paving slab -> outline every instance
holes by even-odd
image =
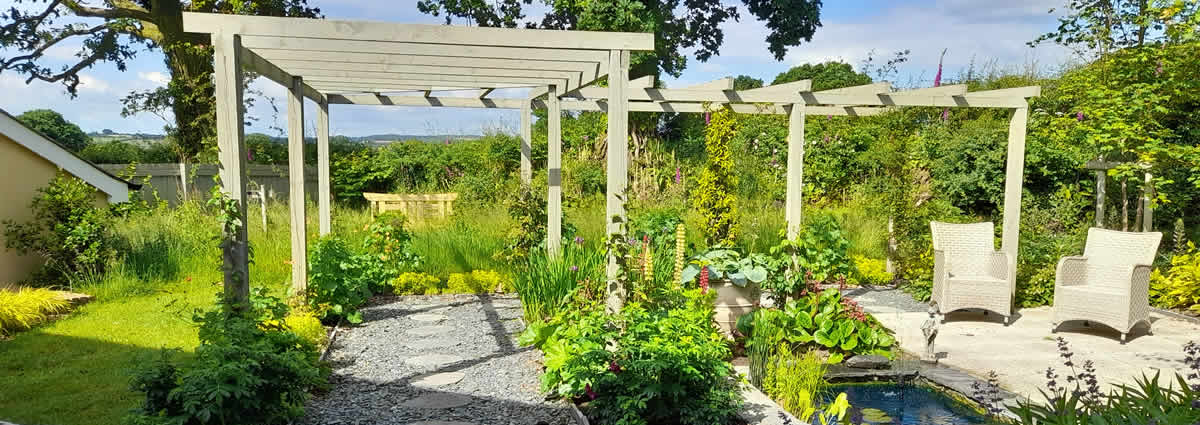
[[[423,314],[417,314],[410,316],[411,319],[416,321],[423,322],[440,322],[448,319],[448,316],[441,314],[431,314],[425,313]]]
[[[452,327],[447,326],[429,325],[431,326],[424,326],[411,329],[407,331],[408,334],[418,336],[423,336],[444,335],[449,333],[452,331]]]
[[[427,354],[406,359],[405,363],[411,366],[419,368],[438,369],[448,365],[460,362],[465,358],[456,355],[434,354]]]
[[[420,376],[415,378],[410,382],[413,386],[426,388],[433,387],[437,387],[455,384],[461,381],[465,376],[465,374],[461,372],[446,372],[442,373],[436,373]]]
[[[1148,334],[1143,326],[1132,331],[1128,344],[1122,345],[1117,332],[1100,325],[1084,327],[1076,322],[1068,322],[1051,334],[1052,307],[1021,309],[1011,325],[1004,327],[999,316],[967,311],[950,313],[945,324],[941,324],[935,347],[942,363],[965,371],[977,377],[985,377],[989,371],[997,372],[1002,387],[1019,395],[1041,400],[1039,389],[1046,385],[1045,371],[1051,366],[1061,375],[1066,373],[1060,359],[1056,338],[1061,337],[1070,344],[1076,365],[1090,359],[1095,363],[1097,376],[1106,390],[1115,384],[1131,384],[1136,377],[1162,372],[1161,382],[1165,385],[1173,384],[1175,372],[1183,372],[1183,346],[1190,340],[1200,340],[1200,324],[1155,313],[1151,314],[1153,334]],[[923,312],[907,312],[897,308],[893,303],[877,304],[879,297],[855,297],[858,302],[882,324],[895,332],[901,348],[912,353],[924,352],[923,337],[920,327],[928,316]]]
[[[472,398],[464,395],[448,393],[434,393],[420,396],[402,403],[402,407],[421,409],[448,409],[463,406],[471,403]]]

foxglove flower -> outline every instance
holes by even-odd
[[[704,116],[705,122],[706,125],[710,124],[711,119],[711,115],[709,112],[705,112]]]
[[[682,182],[681,169],[677,165],[675,172],[675,183],[677,184],[681,184]]]
[[[944,51],[942,56],[939,60],[938,68],[933,83],[934,87],[940,86],[942,78],[943,71],[943,67]]]
[[[946,109],[943,109],[941,116],[942,121],[948,121],[949,116],[949,112],[948,108],[944,108]]]

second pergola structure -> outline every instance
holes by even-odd
[[[548,145],[548,252],[558,254],[561,242],[561,111],[604,111],[608,114],[606,213],[608,234],[623,231],[611,218],[625,216],[623,195],[628,183],[628,112],[702,113],[724,105],[739,113],[789,115],[786,208],[789,238],[795,236],[801,225],[805,115],[867,116],[877,114],[891,107],[910,106],[1004,108],[1013,110],[1008,144],[1002,249],[1016,259],[1024,162],[1024,149],[1029,97],[1040,94],[1038,86],[967,93],[966,86],[958,85],[895,92],[885,83],[814,92],[807,80],[748,90],[733,91],[731,78],[678,89],[657,89],[649,77],[629,80],[629,51],[653,50],[653,34],[486,28],[184,13],[185,31],[211,34],[215,52],[215,81],[222,184],[226,194],[238,204],[240,218],[245,222],[245,158],[242,101],[242,69],[250,70],[289,88],[288,119],[293,291],[303,294],[308,280],[303,190],[303,98],[312,99],[319,107],[317,123],[320,234],[330,232],[329,153],[328,104],[512,109],[521,111],[521,180],[528,184],[532,177],[531,145],[532,109],[547,108]],[[245,226],[241,227],[224,249],[226,296],[244,300],[248,295],[248,259]],[[615,261],[609,260],[608,309],[618,311],[624,300],[623,288],[615,282]],[[515,98],[490,97],[495,89],[533,87],[531,95]],[[475,90],[470,97],[433,95],[447,90]],[[609,87],[590,86],[606,76]]]

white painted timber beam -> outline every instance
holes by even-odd
[[[806,104],[793,104],[790,111],[787,146],[785,205],[785,213],[787,238],[794,241],[799,234],[802,225],[803,191],[803,174],[805,139],[805,126]]]
[[[964,84],[958,84],[956,85],[944,85],[936,87],[921,88],[917,89],[905,90],[891,93],[892,95],[901,96],[961,96],[967,94],[968,87]]]
[[[557,87],[552,85],[548,87],[547,106],[548,149],[547,164],[548,182],[547,205],[547,253],[552,259],[561,257],[562,207],[562,165],[561,110]]]
[[[471,58],[442,56],[326,51],[271,49],[255,49],[262,58],[275,62],[282,61],[300,61],[312,63],[326,63],[346,66],[351,63],[386,65],[409,65],[511,69],[516,70],[568,71],[579,72],[595,71],[597,63],[593,62],[506,59],[486,58]]]
[[[407,92],[411,91],[416,92],[422,92],[426,90],[435,90],[432,86],[424,85],[403,85],[381,84],[313,84],[315,88],[326,95],[333,94],[381,93]],[[457,90],[478,90],[472,87],[470,88],[454,89]],[[444,91],[453,91],[448,89]]]
[[[531,183],[532,177],[532,160],[531,156],[532,134],[531,130],[532,122],[532,106],[530,101],[526,100],[520,100],[520,150],[521,154],[520,167],[520,178],[522,185],[528,188]]]
[[[360,82],[374,83],[387,81],[392,83],[412,85],[417,84],[455,86],[462,86],[473,85],[477,87],[494,87],[498,85],[524,86],[545,85],[554,83],[567,84],[566,78],[501,77],[413,74],[360,71],[302,69],[289,69],[293,75],[301,76],[310,81],[319,82],[351,83]]]
[[[232,231],[222,245],[222,265],[225,299],[244,308],[248,307],[249,293],[249,258],[246,203],[247,181],[245,164],[247,156],[244,140],[242,52],[240,36],[218,32],[210,37],[214,50],[214,86],[216,106],[217,138],[219,153],[221,185],[225,196],[236,204],[236,218],[243,224],[222,229],[227,232]]]
[[[611,50],[610,55],[610,81],[606,97],[611,100],[607,113],[606,192],[606,206],[605,213],[606,235],[624,235],[626,213],[624,205],[628,183],[628,87],[629,52],[625,50]],[[606,277],[606,313],[615,314],[622,310],[626,296],[626,289],[618,279],[619,270],[614,253],[610,250],[607,260]]]
[[[232,34],[291,37],[305,37],[331,39],[427,43],[432,44],[554,48],[561,49],[603,49],[654,50],[654,34],[648,33],[600,32],[476,27],[420,24],[400,24],[379,22],[236,15],[183,12],[184,32],[211,33],[221,32]]]
[[[707,82],[690,85],[679,88],[685,90],[734,90],[734,78],[726,77]]]
[[[967,93],[963,96],[969,99],[973,98],[1016,97],[1022,98],[1037,97],[1041,94],[1041,86],[1026,86],[1021,87],[1002,89],[989,90]]]
[[[634,88],[651,88],[655,87],[655,77],[652,75],[648,75],[646,76],[640,77],[629,81],[629,87]]]
[[[273,63],[296,75],[309,76],[308,70],[324,70],[337,71],[351,69],[357,72],[385,73],[400,78],[440,78],[444,76],[483,77],[489,78],[504,77],[551,79],[565,79],[568,84],[578,85],[581,77],[581,71],[565,71],[521,70],[502,68],[461,67],[443,66],[413,65],[401,65],[346,63],[314,62],[295,60],[280,60]]]
[[[863,85],[846,87],[819,91],[815,93],[824,94],[855,94],[860,95],[864,94],[868,95],[885,93],[889,93],[892,87],[890,82],[880,82]]]
[[[639,101],[688,102],[752,103],[775,103],[790,104],[800,100],[797,93],[782,91],[743,91],[721,90],[698,90],[643,88],[637,89],[631,88],[628,92],[628,99]],[[605,99],[607,89],[599,87],[585,87],[576,91],[579,97],[586,99]]]
[[[292,291],[291,295],[305,299],[307,292],[307,241],[305,201],[304,145],[303,82],[302,77],[293,77],[293,83],[289,86],[287,111],[288,115],[288,167],[289,187],[288,200],[290,216]]]
[[[752,94],[765,93],[788,93],[793,94],[811,91],[812,81],[810,80],[800,80],[796,81],[752,89],[738,91],[739,94],[748,93]]]
[[[329,140],[330,132],[327,100],[322,99],[318,104],[317,133],[318,188],[319,235],[324,236],[331,232],[331,193]]]
[[[330,94],[326,96],[330,104],[343,104],[409,106],[442,107],[473,108],[520,109],[522,104],[529,102],[523,99],[508,99],[465,97],[434,97],[412,96],[392,96],[365,94]]]
[[[302,37],[243,36],[244,46],[251,49],[272,49],[310,51],[317,54],[347,52],[370,53],[375,54],[437,56],[450,58],[493,59],[532,61],[569,61],[576,62],[607,63],[609,52],[601,50],[572,50],[545,48],[519,47],[461,46],[448,49],[443,45],[423,43],[352,40],[337,40]],[[603,67],[602,71],[607,72],[607,67]]]
[[[1015,275],[1016,260],[1018,256],[1020,223],[1023,188],[1025,147],[1028,116],[1027,103],[1025,107],[1015,108],[1010,121],[1006,160],[1005,185],[1003,209],[1002,251],[1007,253],[1009,264],[1008,283],[1014,294],[1016,290]],[[1023,98],[1022,103],[1026,102]]]
[[[243,66],[247,69],[257,73],[270,80],[285,87],[290,87],[292,79],[292,75],[284,71],[275,64],[268,60],[261,57],[251,50],[242,48],[241,57]],[[316,102],[320,102],[323,98],[321,94],[313,88],[305,84],[303,88],[304,97],[311,99]]]
[[[671,102],[654,102],[632,101],[629,104],[629,111],[634,112],[693,113],[701,113],[706,112],[702,103]],[[888,110],[888,108],[880,107],[826,106],[808,106],[805,110],[806,115],[861,116],[868,116],[877,115]],[[734,112],[742,114],[767,114],[782,115],[789,114],[790,106],[781,104],[751,104],[739,103],[727,104],[720,102],[709,103],[710,108],[721,106],[729,106]],[[603,111],[607,110],[608,101],[563,99],[562,108],[569,111]],[[542,101],[535,101],[534,106],[540,108],[544,107]]]
[[[480,90],[478,97],[478,98],[483,99],[488,97],[495,89],[496,88],[487,88]]]

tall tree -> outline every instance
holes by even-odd
[[[739,75],[734,78],[734,85],[733,83],[734,90],[745,90],[759,88],[764,86],[763,80],[751,77],[747,75]]]
[[[772,83],[773,85],[808,79],[812,79],[812,90],[817,91],[868,84],[872,83],[872,78],[865,74],[856,72],[851,65],[842,62],[831,61],[817,64],[803,64],[792,68],[785,72],[778,74]]]
[[[694,49],[696,60],[705,61],[718,54],[725,38],[720,24],[732,19],[736,21],[741,17],[736,7],[723,5],[720,0],[634,0],[608,1],[580,0],[541,0],[549,9],[539,21],[525,21],[524,6],[532,4],[533,0],[418,0],[417,10],[436,16],[444,16],[448,25],[455,16],[481,26],[542,28],[553,29],[609,31],[650,32],[655,34],[655,52],[635,53],[632,58],[631,76],[656,75],[660,72],[678,77],[686,66],[685,50]],[[810,40],[820,23],[821,0],[741,0],[752,14],[771,30],[765,41],[777,60],[782,60],[788,48]]]
[[[58,112],[47,109],[36,109],[27,111],[16,117],[20,121],[30,128],[48,137],[74,152],[80,152],[90,143],[91,139],[78,125],[68,121]]]
[[[14,0],[18,5],[0,13],[0,47],[15,53],[6,57],[0,57],[0,73],[7,71],[23,75],[28,83],[37,80],[62,84],[73,97],[76,93],[80,72],[97,64],[107,62],[124,71],[128,60],[136,56],[139,46],[162,51],[171,79],[167,87],[133,94],[123,99],[125,115],[146,111],[173,116],[174,126],[169,129],[181,160],[193,158],[215,139],[215,116],[211,78],[212,68],[212,49],[207,35],[183,32],[182,11],[251,15],[320,17],[320,9],[308,7],[307,0],[100,0],[93,5],[81,0]],[[45,53],[56,46],[68,45],[75,40],[80,43],[75,63],[54,69],[45,63]]]

